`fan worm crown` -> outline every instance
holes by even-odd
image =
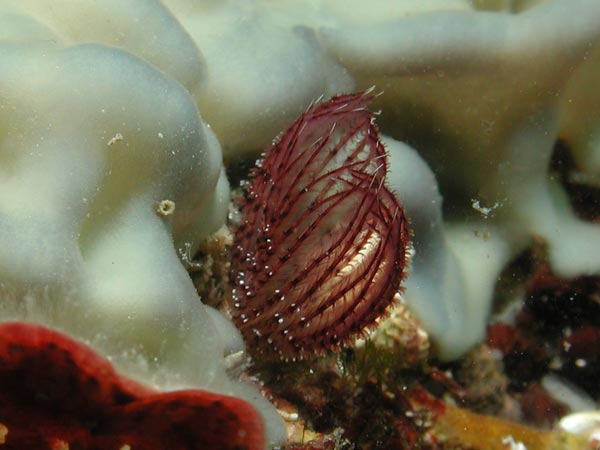
[[[407,220],[396,198],[385,185],[387,165],[385,149],[379,138],[373,115],[365,107],[372,97],[368,92],[338,96],[320,104],[313,104],[273,144],[251,173],[252,181],[246,185],[246,196],[242,206],[242,222],[236,230],[232,266],[233,291],[231,308],[233,317],[252,352],[289,359],[313,356],[337,348],[374,323],[385,311],[399,289],[405,265],[405,255],[408,242]]]

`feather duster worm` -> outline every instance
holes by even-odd
[[[310,106],[267,151],[251,174],[252,181],[246,184],[246,197],[241,208],[242,221],[236,231],[232,267],[233,292],[231,297],[233,317],[252,351],[271,357],[290,359],[308,357],[338,348],[377,320],[385,311],[400,288],[408,242],[407,220],[396,198],[385,185],[386,171],[386,153],[375,126],[373,115],[365,106],[373,98],[368,92],[335,97],[324,103]]]
[[[0,443],[3,449],[144,449],[148,450],[171,449],[236,449],[259,450],[265,447],[262,422],[257,412],[247,403],[239,399],[198,390],[190,390],[160,393],[119,375],[106,360],[87,347],[58,332],[37,325],[24,323],[5,323],[0,325]]]

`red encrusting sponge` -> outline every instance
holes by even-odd
[[[263,425],[260,416],[252,406],[240,399],[199,390],[186,390],[170,392],[158,392],[118,374],[107,360],[86,346],[61,333],[36,324],[17,322],[0,324],[0,449],[99,450],[191,450],[195,449],[228,450],[261,450],[265,448]]]

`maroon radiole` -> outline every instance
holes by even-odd
[[[386,187],[387,155],[374,122],[374,115],[366,107],[373,97],[369,92],[336,96],[325,102],[312,104],[273,144],[251,172],[251,180],[245,184],[245,196],[241,203],[241,222],[236,229],[232,263],[233,292],[230,300],[232,317],[241,331],[251,351],[269,358],[293,359],[310,357],[338,349],[375,323],[393,301],[404,275],[409,232],[404,212],[394,194]]]

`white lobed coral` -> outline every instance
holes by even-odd
[[[55,7],[75,6],[66,18],[51,15],[55,9],[44,2],[22,2],[12,11],[5,3],[0,10],[0,23],[17,25],[2,29],[0,44],[0,159],[0,320],[35,321],[62,331],[85,342],[106,355],[123,372],[161,389],[202,388],[247,399],[263,413],[270,443],[283,442],[283,428],[274,408],[253,388],[227,376],[233,355],[244,348],[239,334],[225,316],[201,303],[189,276],[178,257],[178,249],[196,249],[199,242],[224,223],[229,203],[229,185],[225,176],[219,142],[201,118],[189,90],[202,76],[200,53],[174,19],[158,2],[147,9],[133,2],[128,21],[143,13],[174,53],[183,41],[194,58],[188,61],[199,73],[191,76],[184,60],[172,65],[151,45],[147,48],[139,27],[136,37],[121,16],[117,18],[128,37],[122,37],[117,23],[113,29],[122,39],[114,39],[110,32],[85,27],[77,31],[69,27],[86,17],[91,23],[97,13],[108,20],[122,10],[120,3],[63,2]],[[157,58],[156,65],[139,57]]]
[[[60,289],[61,295],[73,294],[71,309],[81,308],[79,319],[90,316],[98,330],[120,329],[123,336],[142,333],[144,345],[150,354],[158,354],[162,337],[148,326],[162,314],[168,322],[181,320],[194,307],[189,300],[189,281],[176,258],[170,229],[181,228],[182,235],[193,230],[198,238],[208,235],[201,209],[215,196],[227,197],[227,192],[214,191],[221,173],[220,150],[211,144],[194,104],[180,85],[129,54],[95,45],[84,45],[62,49],[46,45],[3,44],[0,48],[2,136],[3,165],[0,180],[1,242],[0,265],[5,287],[23,291]],[[192,222],[187,214],[172,215],[173,224],[155,213],[156,203],[167,197],[180,204],[180,209],[193,208],[198,213]],[[29,304],[28,309],[48,309],[56,321],[77,319],[53,298],[46,304]],[[128,316],[150,315],[138,324]],[[87,324],[74,322],[73,326],[92,332]],[[160,269],[173,266],[172,272]]]
[[[221,143],[226,160],[259,153],[317,97],[352,91],[354,84],[348,73],[323,50],[317,41],[314,30],[301,25],[290,25],[282,17],[275,3],[240,0],[227,0],[219,2],[184,0],[165,0],[165,4],[171,8],[201,50],[207,62],[206,81],[193,91],[204,117],[213,128]]]
[[[600,157],[599,105],[600,3],[596,0],[453,0],[403,1],[289,0],[273,1],[107,0],[5,0],[0,6],[0,157],[4,161],[0,173],[0,281],[3,295],[2,318],[19,317],[44,322],[84,339],[115,358],[118,364],[166,386],[169,373],[179,375],[179,383],[235,393],[244,389],[224,377],[223,353],[240,349],[239,337],[224,318],[200,303],[175,250],[191,248],[223,222],[229,193],[221,162],[221,145],[230,162],[256,155],[315,98],[374,85],[385,92],[378,99],[380,128],[389,135],[391,182],[406,205],[414,227],[415,257],[405,296],[445,358],[457,357],[483,337],[497,275],[511,258],[537,238],[545,240],[554,271],[566,276],[600,272],[600,228],[575,217],[561,186],[547,174],[555,140],[564,139],[584,173],[597,180]],[[261,401],[272,443],[283,438],[267,407]],[[133,350],[145,363],[139,364],[122,355]],[[406,141],[412,149],[392,139]]]
[[[159,0],[104,0],[100,2],[92,0],[59,0],[48,2],[41,0],[4,0],[0,5],[1,24],[0,35],[1,40],[16,41],[46,40],[61,45],[77,43],[96,43],[125,50],[152,64],[178,81],[189,90],[195,89],[205,75],[205,63],[200,51],[170,12]]]
[[[402,143],[388,137],[383,140],[391,156],[390,163],[389,184],[405,208],[414,230],[413,244],[415,251],[412,260],[411,271],[405,283],[406,290],[403,296],[435,342],[437,354],[452,358],[459,356],[475,342],[479,342],[484,334],[486,321],[496,279],[499,272],[510,259],[510,246],[500,231],[485,223],[463,225],[459,224],[450,225],[443,222],[442,211],[442,200],[434,174],[415,150]]]

